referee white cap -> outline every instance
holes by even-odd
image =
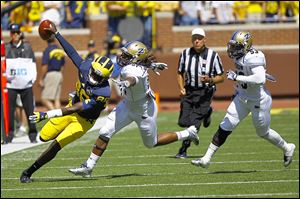
[[[194,30],[193,28],[192,35],[192,36],[195,35],[200,35],[205,37],[205,31],[201,28],[195,28]]]

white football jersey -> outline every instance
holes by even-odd
[[[264,53],[255,49],[251,49],[247,54],[240,58],[235,60],[236,71],[237,75],[249,76],[254,74],[251,70],[252,69],[256,67],[264,67],[266,70],[266,63]],[[265,90],[264,83],[259,84],[255,83],[247,83],[240,81],[238,81],[236,89],[240,98],[247,100],[255,100],[260,99],[263,94],[265,94]],[[264,74],[260,74],[264,76],[266,75]]]
[[[121,72],[120,73],[120,80],[123,81],[128,77],[134,77],[138,79],[138,80],[137,84],[126,89],[125,99],[129,101],[137,101],[147,96],[148,96],[151,91],[149,80],[149,75],[147,71],[148,69],[143,66],[139,65],[135,65],[130,64],[122,68]]]

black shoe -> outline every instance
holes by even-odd
[[[206,116],[205,116],[203,121],[203,125],[205,128],[209,127],[209,126],[211,122],[211,115],[213,110],[211,106],[210,108]]]
[[[185,153],[179,153],[174,157],[177,158],[183,159],[187,158],[187,154]]]
[[[25,172],[27,171],[23,171],[21,177],[20,178],[20,182],[23,183],[29,183],[33,181],[30,179],[31,175],[29,175]]]

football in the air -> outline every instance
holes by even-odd
[[[46,28],[50,28],[50,26],[51,26],[53,22],[51,22],[51,21],[47,19],[48,20],[43,20],[40,24],[38,30],[40,36],[43,40],[47,40],[51,38],[52,34],[50,31],[43,29]]]

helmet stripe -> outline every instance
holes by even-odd
[[[231,40],[235,40],[234,39],[236,35],[239,31],[240,30],[238,30],[234,32],[231,38]]]

